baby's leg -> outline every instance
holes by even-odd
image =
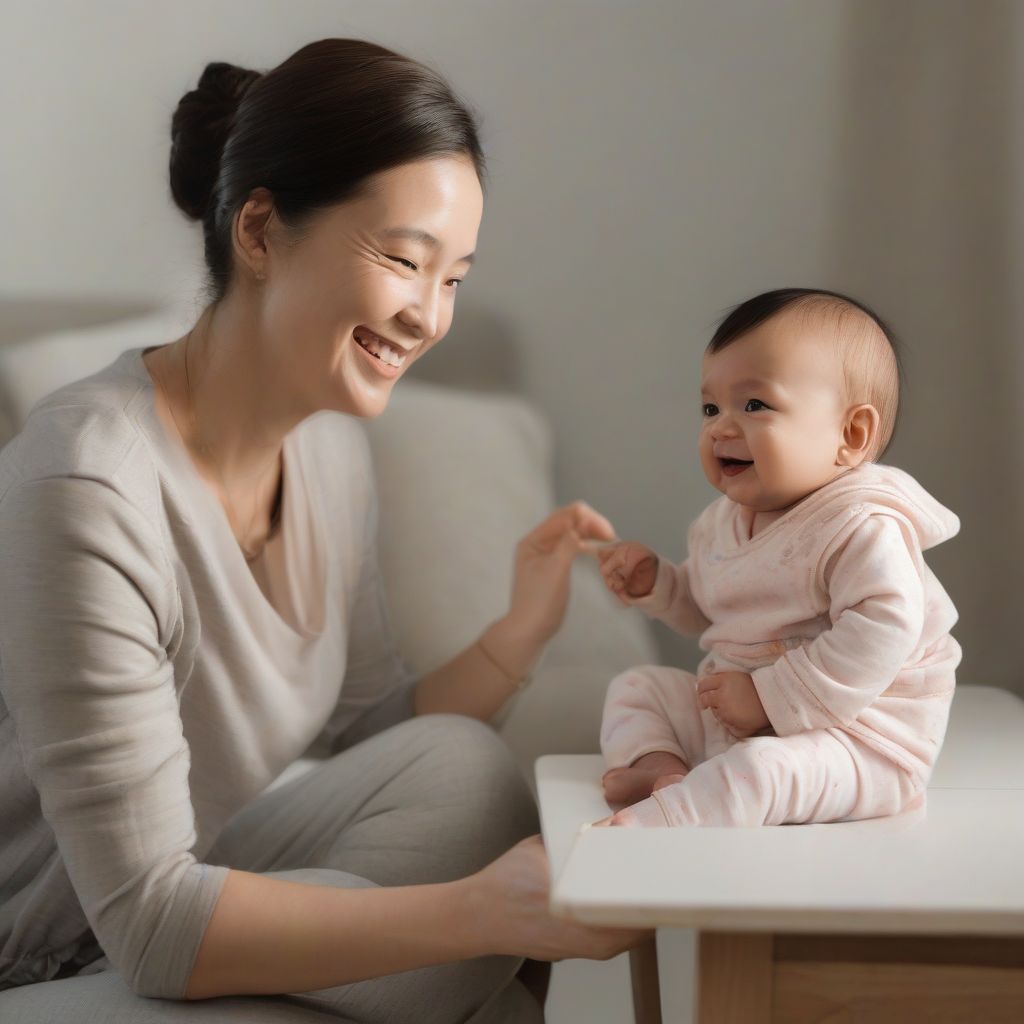
[[[605,703],[601,737],[602,750],[610,769],[603,778],[605,796],[612,806],[624,806],[649,796],[655,787],[680,781],[704,756],[704,736],[701,713],[696,697],[696,678],[690,673],[663,666],[640,666],[620,674],[610,684]]]
[[[699,765],[681,781],[656,791],[647,799],[617,814],[614,824],[652,826],[749,826],[833,821],[897,814],[920,796],[921,786],[906,772],[881,755],[844,734],[825,730],[817,730],[786,737],[756,737],[736,743],[731,749]]]

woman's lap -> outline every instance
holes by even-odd
[[[502,741],[486,725],[454,716],[438,715],[406,721],[332,757],[306,775],[260,796],[230,821],[205,860],[296,881],[343,887],[415,884],[448,881],[479,869],[521,838],[536,831],[536,813],[530,793]],[[543,1018],[535,1001],[515,979],[519,959],[493,956],[305,993],[268,997],[232,997],[190,1002],[145,999],[134,994],[113,969],[0,992],[0,1016],[29,1024],[75,1019],[76,1024],[145,1024],[182,1021],[237,1022],[394,1022],[540,1022]]]
[[[380,885],[422,884],[454,880],[478,870],[522,838],[539,830],[534,800],[504,743],[489,726],[460,716],[432,715],[410,719],[335,755],[301,777],[260,796],[231,819],[205,859],[209,862],[257,872],[321,866],[368,878]]]

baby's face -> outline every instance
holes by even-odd
[[[702,369],[703,420],[699,443],[702,465],[709,482],[732,500],[755,511],[785,510],[844,471],[846,467],[836,460],[842,444],[845,412],[843,367],[830,332],[802,313],[783,311],[719,352],[705,356]]]

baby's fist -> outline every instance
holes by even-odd
[[[751,676],[743,672],[727,671],[701,677],[697,682],[698,704],[703,709],[709,709],[728,731],[738,738],[747,738],[771,726]]]
[[[644,545],[634,542],[621,542],[604,547],[598,554],[601,573],[608,588],[625,604],[628,600],[646,597],[653,589],[658,569],[658,558],[655,552]]]

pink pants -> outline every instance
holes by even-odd
[[[602,730],[602,748],[611,767],[631,762],[649,751],[664,750],[677,754],[692,769],[682,781],[659,790],[630,809],[622,823],[646,826],[749,826],[853,820],[894,814],[912,807],[923,795],[923,784],[899,766],[841,729],[815,730],[783,737],[763,736],[737,740],[697,700],[696,675],[665,666],[641,666],[618,675],[609,687]]]

